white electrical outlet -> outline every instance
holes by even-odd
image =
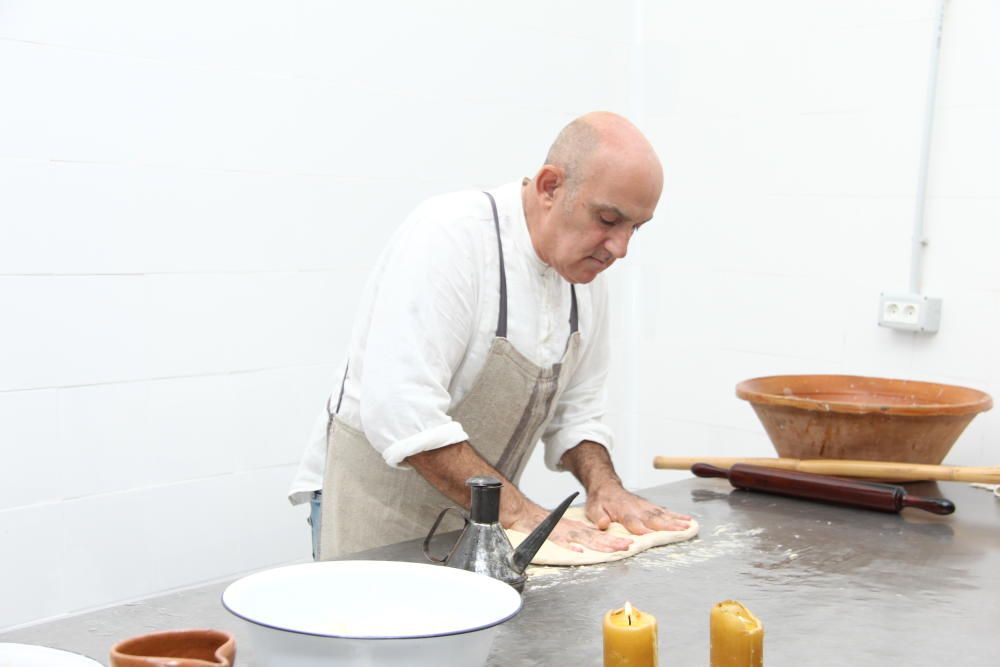
[[[908,331],[927,333],[934,333],[939,330],[942,304],[942,300],[917,294],[892,294],[882,293],[880,297],[879,326]]]

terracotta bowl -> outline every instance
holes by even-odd
[[[750,402],[780,456],[805,459],[818,458],[886,461],[931,464],[940,464],[954,443],[975,415],[992,407],[992,399],[988,394],[971,388],[925,382],[840,375],[786,375],[755,378],[739,383],[736,388],[736,396]]]
[[[192,629],[157,632],[128,639],[115,645],[110,652],[110,667],[232,667],[235,660],[235,640],[230,634],[218,630],[204,629]]]

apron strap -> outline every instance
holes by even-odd
[[[332,394],[328,397],[327,406],[327,410],[328,414],[331,418],[338,413],[341,406],[349,368],[349,359],[345,364],[345,370],[343,376],[336,407],[331,409]]]
[[[578,311],[576,294],[575,289],[575,285],[571,283],[571,309],[569,321],[570,325],[570,332],[566,340],[565,351],[569,350],[574,334],[578,332]]]
[[[497,337],[506,338],[507,334],[507,289],[502,245],[500,233],[498,213],[497,206],[494,198],[491,193],[483,191],[490,201],[497,239],[499,256],[500,278],[500,304],[496,334]]]
[[[575,285],[571,283],[571,309],[569,321],[570,325],[570,334],[576,333],[578,330],[578,312],[577,299],[575,289]]]

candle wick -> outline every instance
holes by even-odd
[[[632,625],[632,620],[631,615],[628,615],[627,618],[629,627],[630,626]]]

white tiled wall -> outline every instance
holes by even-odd
[[[534,170],[558,127],[580,112],[601,107],[632,114],[653,139],[665,163],[667,185],[656,220],[640,233],[633,256],[612,275],[617,342],[608,418],[623,436],[614,457],[631,487],[675,478],[648,465],[654,454],[769,454],[770,446],[750,409],[732,395],[735,382],[756,375],[789,372],[852,372],[958,382],[998,393],[1000,358],[989,347],[1000,322],[1000,169],[998,8],[994,0],[950,0],[944,40],[927,212],[925,290],[945,299],[942,332],[918,338],[876,327],[877,293],[906,287],[931,20],[931,0],[706,2],[507,2],[503,6],[451,1],[346,3],[306,0],[103,2],[0,0],[0,439],[0,591],[0,629],[308,556],[304,517],[283,499],[314,411],[321,405],[347,341],[359,282],[392,228],[420,198],[451,189],[495,185]],[[995,463],[998,417],[978,416],[952,453],[956,463]],[[530,496],[552,503],[575,485],[533,463],[524,480]]]

